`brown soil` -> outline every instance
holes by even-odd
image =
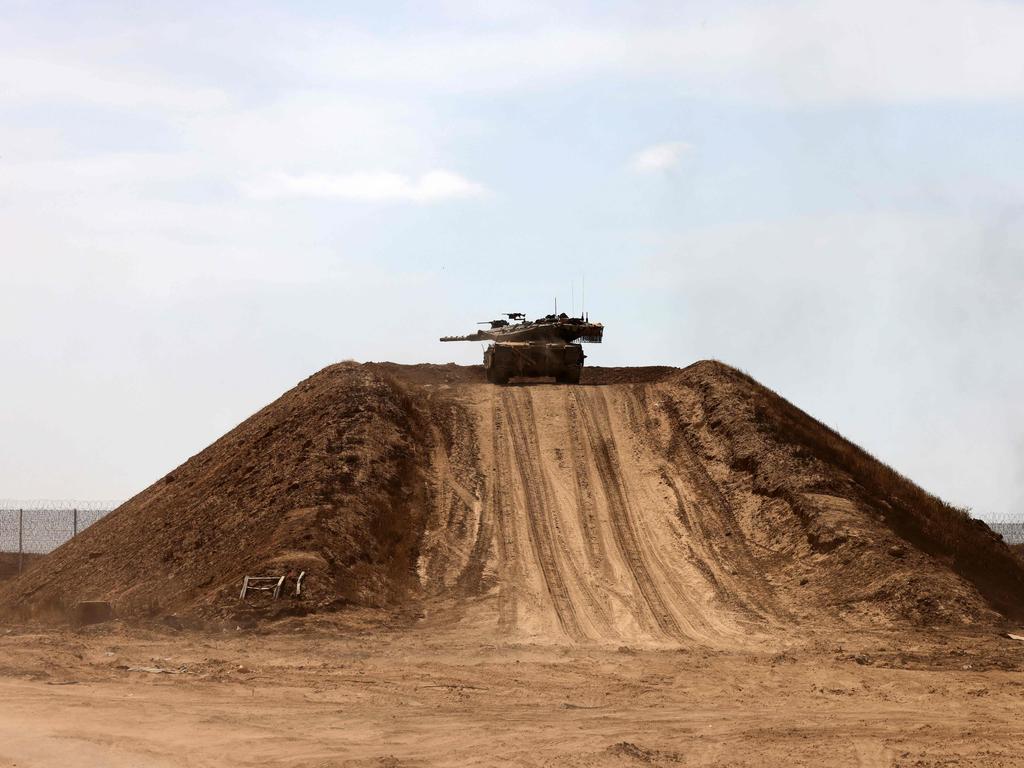
[[[480,367],[342,363],[306,380],[1,589],[0,602],[11,616],[63,615],[76,600],[111,600],[121,616],[264,617],[344,606],[444,605],[489,627],[495,638],[563,644],[645,643],[654,648],[690,640],[729,648],[815,623],[878,627],[911,624],[974,623],[1024,615],[1024,566],[988,528],[929,495],[742,373],[716,362],[702,362],[686,368],[588,368],[582,386],[539,384],[498,388],[485,384]],[[243,575],[287,574],[286,598],[238,600]],[[294,577],[304,570],[303,595],[293,597]]]
[[[24,766],[464,766],[1021,766],[1024,729],[1019,716],[1024,654],[1023,630],[999,617],[1022,614],[1024,562],[985,527],[929,495],[743,374],[718,363],[704,361],[686,369],[588,369],[584,386],[487,386],[478,367],[341,363],[310,378],[0,590],[0,764]],[[238,599],[242,575],[294,574],[307,572],[302,597]],[[112,600],[123,620],[77,629],[36,619],[60,616],[82,599]]]
[[[41,556],[34,553],[23,553],[20,557],[18,553],[0,552],[0,580],[10,579],[18,575],[19,571],[19,556],[21,561],[20,566],[23,569],[27,568],[32,562]]]
[[[493,765],[584,768],[826,766],[1021,766],[1024,728],[1020,713],[1024,668],[1024,643],[975,629],[905,631],[803,632],[796,641],[734,650],[684,642],[666,650],[632,645],[578,648],[546,644],[480,642],[490,629],[439,610],[422,617],[354,610],[265,623],[258,632],[176,630],[164,624],[125,626],[118,622],[80,630],[0,625],[0,765],[72,768],[170,766],[305,768],[358,768]]]

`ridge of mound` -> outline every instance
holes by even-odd
[[[712,360],[684,368],[587,368],[583,384],[494,387],[485,383],[480,366],[341,363],[308,378],[14,580],[0,585],[0,608],[36,617],[86,599],[113,601],[121,615],[246,613],[238,595],[243,576],[306,573],[302,597],[257,603],[276,612],[328,609],[344,605],[387,606],[432,597],[474,607],[499,634],[574,642],[740,638],[759,628],[787,628],[803,622],[971,622],[1024,616],[1024,564],[988,527],[940,501],[741,372]]]

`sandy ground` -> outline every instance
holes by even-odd
[[[406,616],[385,621],[367,612],[341,617],[293,620],[259,631],[176,631],[166,627],[128,628],[116,623],[74,631],[10,627],[0,630],[0,766],[417,766],[514,765],[532,766],[733,765],[1024,766],[1024,645],[988,630],[967,634],[806,633],[805,638],[771,651],[713,649],[693,643],[666,649],[591,647],[482,642],[489,622],[463,610],[455,621],[436,605],[421,618]]]
[[[441,514],[432,521],[421,558],[421,580],[436,593],[474,594],[496,584],[500,636],[531,642],[582,643],[632,643],[652,647],[696,639],[717,647],[743,646],[778,622],[774,601],[740,537],[729,535],[736,526],[698,461],[684,455],[680,465],[666,462],[659,432],[634,423],[645,410],[629,387],[566,387],[542,386],[499,388],[484,386],[463,389],[462,398],[473,410],[477,449],[470,465],[478,475],[461,474],[446,456],[436,461]]]

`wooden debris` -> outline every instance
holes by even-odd
[[[285,576],[245,576],[243,582],[240,599],[244,600],[249,592],[254,591],[272,591],[272,598],[277,599],[284,584]]]

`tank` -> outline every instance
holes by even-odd
[[[484,365],[488,381],[495,384],[506,384],[513,377],[554,377],[557,382],[577,384],[580,380],[585,358],[581,343],[601,343],[603,336],[603,324],[590,322],[588,316],[570,317],[564,313],[548,315],[536,320],[527,320],[523,312],[504,313],[503,318],[479,323],[490,327],[468,335],[442,337],[439,341],[492,341],[484,353]]]

